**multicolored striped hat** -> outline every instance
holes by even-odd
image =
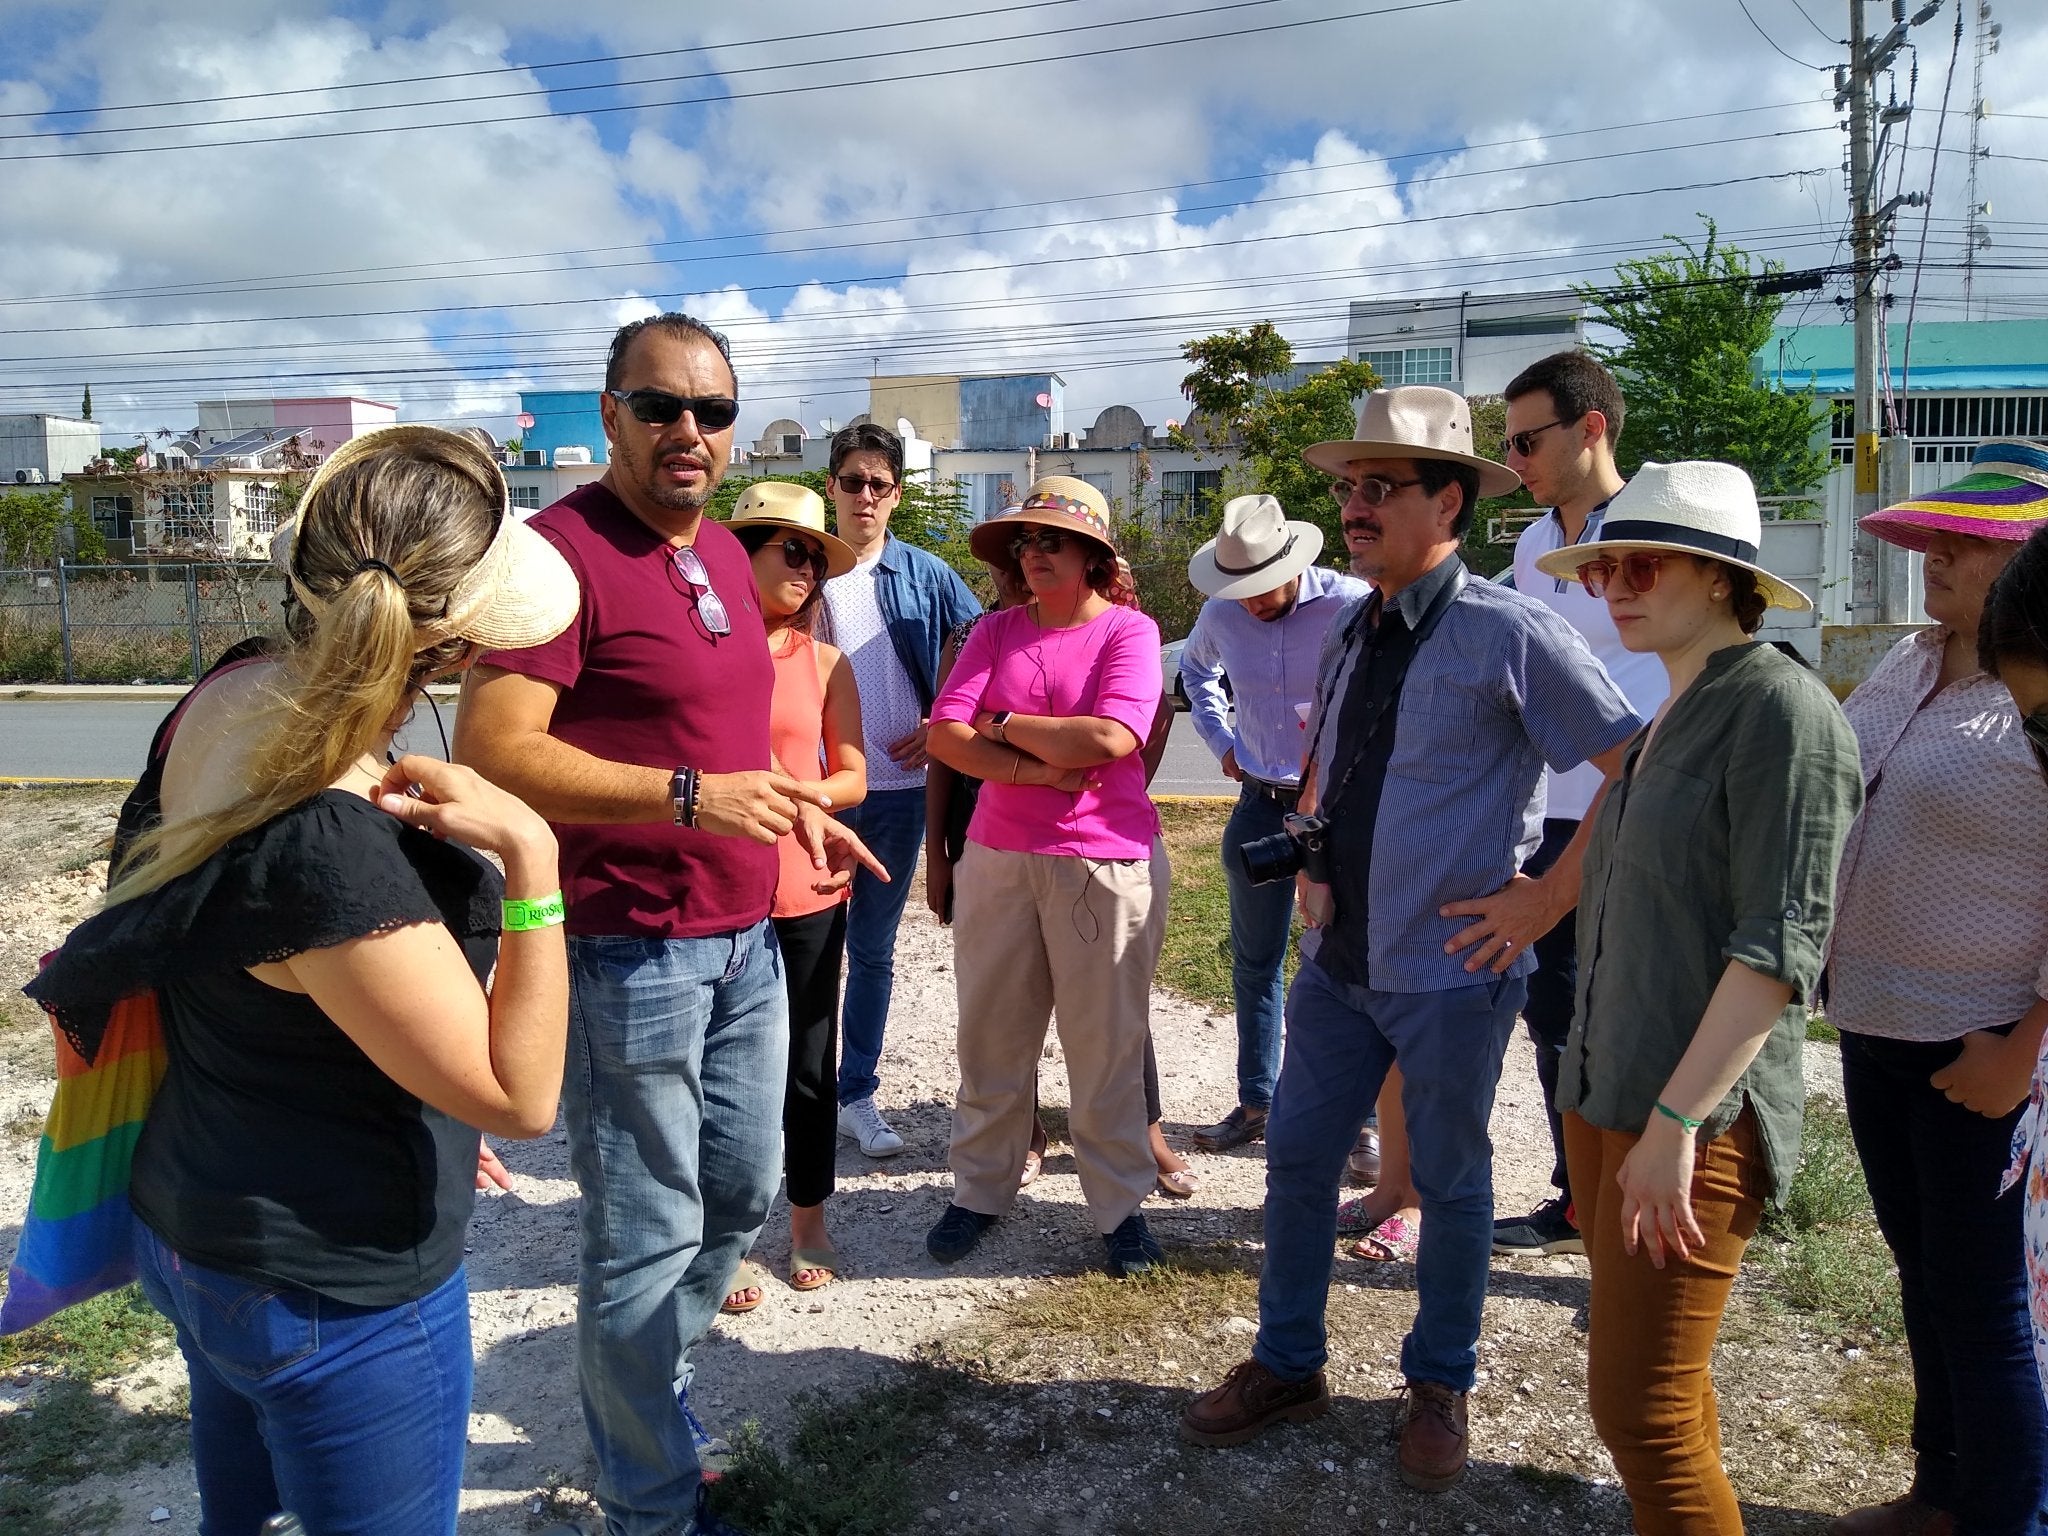
[[[1923,497],[1882,509],[1861,519],[1860,526],[1881,540],[1916,551],[1925,551],[1933,534],[1941,531],[2004,541],[2022,541],[2048,523],[2048,444],[2014,439],[1986,441],[1973,452],[1970,475]]]

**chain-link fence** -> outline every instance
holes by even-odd
[[[191,681],[227,646],[251,634],[281,626],[284,581],[273,565],[250,562],[100,566],[60,564],[53,568],[0,570],[0,680],[15,682],[117,683]]]

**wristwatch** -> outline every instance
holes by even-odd
[[[671,796],[674,807],[674,820],[676,825],[691,828],[695,827],[699,789],[699,775],[696,769],[688,767],[677,767],[671,775]]]
[[[1007,745],[1006,731],[1007,725],[1013,714],[1012,710],[1002,710],[992,713],[989,723],[990,734],[996,742]]]

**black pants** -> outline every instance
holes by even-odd
[[[845,943],[847,908],[843,902],[815,914],[773,919],[787,978],[790,1044],[783,1115],[787,1193],[792,1206],[816,1206],[833,1192],[837,1143],[836,1055],[840,977]]]
[[[1578,971],[1576,913],[1575,909],[1531,945],[1538,967],[1528,978],[1528,992],[1522,1015],[1535,1049],[1537,1067],[1554,1153],[1551,1182],[1565,1200],[1570,1200],[1561,1118],[1556,1103],[1561,1060],[1575,1012]],[[1579,820],[1547,817],[1540,846],[1523,867],[1522,874],[1539,877],[1552,866],[1579,829]]]
[[[1841,1054],[1847,1114],[1880,1228],[1897,1261],[1915,1387],[1913,1495],[1955,1516],[1958,1532],[2011,1536],[2048,1529],[2048,1412],[2034,1366],[2026,1284],[2022,1189],[1997,1194],[2020,1109],[1993,1120],[1948,1100],[1928,1079],[1960,1054],[1960,1042],[1910,1042],[1842,1032]]]

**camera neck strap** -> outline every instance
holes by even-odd
[[[1399,699],[1409,665],[1453,604],[1467,577],[1461,560],[1456,570],[1444,581],[1413,631],[1413,641],[1399,662],[1399,669],[1389,683],[1388,696],[1390,705]],[[1374,737],[1395,710],[1391,708],[1379,712],[1368,726],[1333,790],[1317,796],[1318,814],[1326,818],[1350,784]],[[1341,640],[1337,676],[1341,675],[1366,621],[1376,611],[1384,613],[1384,594],[1376,594],[1354,615]],[[1333,714],[1341,713],[1340,701],[1332,697],[1319,713],[1306,762],[1312,767],[1316,761],[1323,729]],[[1363,658],[1353,667],[1348,687],[1361,686]]]

